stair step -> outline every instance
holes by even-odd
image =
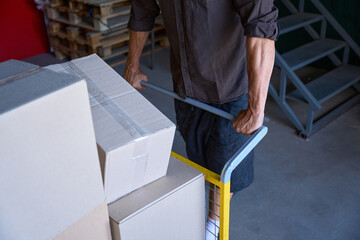
[[[319,39],[299,47],[281,55],[293,71],[300,68],[305,66],[322,58],[345,47],[347,45],[346,42],[338,40],[323,38],[325,39]]]
[[[287,33],[314,23],[322,20],[323,16],[319,14],[305,13],[297,13],[279,19],[278,22],[280,26],[280,35],[283,34]]]
[[[339,93],[349,87],[360,81],[360,67],[355,66],[351,65],[343,65],[335,69],[310,82],[305,85],[314,97],[321,103],[325,101]],[[305,101],[299,90],[295,90],[290,93],[286,96],[291,99],[297,99]]]

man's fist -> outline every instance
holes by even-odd
[[[126,67],[123,73],[123,78],[128,82],[135,88],[139,90],[144,89],[145,87],[141,85],[141,81],[148,81],[148,79],[147,75],[142,72],[139,68],[133,69],[129,68],[131,67]]]
[[[240,111],[233,123],[233,127],[235,128],[237,132],[247,135],[251,135],[258,129],[262,126],[264,117],[264,113],[262,113],[258,114],[252,111],[248,108],[247,110]]]

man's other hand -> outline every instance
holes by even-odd
[[[247,135],[251,135],[258,129],[262,126],[264,118],[264,113],[256,113],[250,109],[249,108],[246,110],[240,111],[233,123],[233,127],[235,128],[237,132]]]
[[[133,69],[129,67],[126,67],[123,73],[123,78],[128,82],[135,88],[138,90],[144,89],[145,87],[141,85],[141,81],[148,81],[148,78],[146,74],[144,73],[138,68]]]

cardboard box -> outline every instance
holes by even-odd
[[[0,63],[0,215],[0,240],[18,239],[51,239],[57,236],[105,201],[94,132],[86,83],[85,81],[71,75],[61,74],[30,64],[14,60]],[[103,239],[109,239],[106,235]]]
[[[167,176],[141,188],[109,205],[109,211],[112,236],[113,240],[142,240],[146,239],[167,240],[203,240],[205,237],[205,186],[204,177],[202,173],[176,159],[171,158]]]
[[[54,236],[53,240],[110,240],[111,238],[110,230],[109,225],[109,220],[107,204],[108,203],[104,202],[98,206],[86,215],[55,237]]]
[[[175,131],[175,125],[169,120],[157,109],[100,58],[96,55],[91,55],[86,57],[74,60],[63,64],[48,66],[49,69],[60,72],[64,72],[85,78],[88,84],[88,89],[90,97],[91,107],[103,176],[105,193],[107,202],[110,203],[135,190],[166,175],[167,168]]]

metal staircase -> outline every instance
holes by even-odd
[[[360,101],[360,67],[348,64],[350,50],[354,51],[356,55],[360,57],[360,48],[322,4],[319,0],[308,0],[319,12],[319,14],[309,13],[304,12],[305,4],[305,0],[299,0],[299,5],[297,9],[289,0],[280,0],[292,14],[279,20],[280,29],[280,35],[302,28],[304,28],[314,41],[281,54],[276,49],[275,65],[279,67],[281,71],[280,78],[280,85],[277,90],[271,82],[269,92],[282,109],[293,124],[303,137],[307,138],[317,131],[332,120],[337,117]],[[308,83],[304,83],[295,72],[297,70],[328,56],[336,68]],[[354,87],[358,93],[323,116],[318,120],[314,121],[314,113],[322,108],[322,104],[326,101],[349,87]],[[307,119],[305,125],[301,122],[295,113],[287,102],[288,99],[299,100],[308,104]],[[337,31],[343,40],[338,40],[326,38],[327,26],[329,24]],[[290,81],[294,85],[296,89],[292,91],[288,91],[289,85],[286,81]],[[319,34],[312,25],[320,22],[321,26]],[[340,52],[342,60],[338,58]]]

